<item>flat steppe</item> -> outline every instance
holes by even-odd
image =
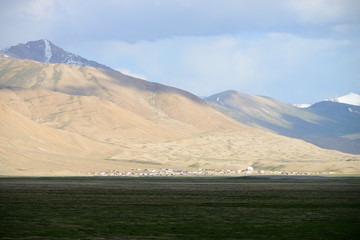
[[[66,178],[0,178],[0,239],[7,239],[358,239],[360,232],[360,178],[328,177],[280,177],[194,178],[145,178],[103,177],[70,177]]]

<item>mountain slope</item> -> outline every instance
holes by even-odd
[[[19,115],[19,124],[29,121],[37,126],[37,133],[45,132],[49,129],[71,136],[76,136],[89,142],[89,148],[72,155],[72,151],[65,147],[54,157],[47,148],[39,154],[45,154],[48,162],[42,166],[41,172],[36,170],[23,159],[40,158],[22,149],[22,138],[25,142],[29,137],[6,135],[0,141],[3,149],[9,147],[5,154],[0,156],[2,163],[8,166],[6,172],[21,175],[35,175],[44,174],[46,168],[49,175],[59,168],[66,170],[68,175],[77,174],[86,174],[91,170],[98,171],[110,169],[151,168],[173,168],[178,169],[199,168],[243,169],[251,165],[261,169],[270,169],[302,171],[360,172],[360,166],[356,164],[360,157],[322,149],[300,140],[293,139],[243,125],[215,110],[198,97],[182,90],[130,77],[111,70],[73,66],[65,64],[45,64],[27,60],[12,60],[0,59],[0,100]],[[19,127],[6,123],[3,131],[10,133]],[[19,144],[9,145],[13,140]],[[21,169],[16,163],[23,163]],[[45,139],[45,143],[54,141]],[[75,167],[69,166],[70,161]]]
[[[307,124],[313,125],[313,128],[308,129],[309,132],[313,131],[317,122],[324,118],[312,113],[302,111],[292,106],[267,97],[249,95],[231,90],[222,93],[216,94],[204,99],[206,101],[211,105],[230,116],[236,120],[248,125],[259,128],[272,129],[278,132],[284,129],[290,129],[294,131],[294,135],[304,131],[303,126]],[[299,121],[294,121],[295,118]]]
[[[304,109],[304,111],[316,114],[323,117],[327,119],[326,123],[328,128],[333,130],[327,136],[340,136],[360,132],[360,106],[356,106],[337,102],[324,101],[312,105],[311,107]]]
[[[63,63],[71,65],[80,66],[88,66],[98,68],[111,69],[104,65],[98,63],[94,61],[88,60],[77,55],[70,53],[55,45],[47,39],[41,39],[43,40],[30,41],[25,44],[19,44],[15,46],[12,46],[2,50],[3,53],[12,58],[19,59],[27,59],[45,63]]]
[[[22,60],[0,60],[0,85],[9,88],[24,88],[34,90],[44,90],[63,93],[69,95],[94,97],[103,99],[109,102],[115,106],[146,120],[151,121],[159,126],[166,126],[169,132],[173,132],[173,128],[182,134],[187,131],[191,133],[195,132],[212,131],[226,128],[231,129],[241,129],[239,124],[215,111],[199,98],[187,92],[174,88],[130,77],[111,70],[96,69],[86,67],[84,68],[62,64],[40,64],[32,61]],[[49,106],[51,111],[57,108],[53,105],[45,105]],[[192,115],[183,114],[188,111],[193,111]],[[62,112],[65,106],[60,104]]]
[[[0,52],[0,58],[7,59],[12,59],[12,58],[1,51]]]
[[[301,109],[278,101],[267,97],[253,96],[233,91],[227,91],[212,96],[205,99],[210,105],[227,115],[240,122],[250,126],[267,129],[285,136],[293,137],[305,140],[321,147],[356,154],[360,154],[360,143],[356,140],[351,140],[342,136],[360,132],[360,111],[359,107],[339,103],[327,102],[316,104],[309,108]]]
[[[50,175],[76,174],[83,171],[82,169],[86,169],[85,165],[95,161],[103,156],[109,150],[107,146],[92,141],[77,134],[44,126],[27,118],[0,101],[0,167],[0,175],[27,175],[33,172],[44,175]]]

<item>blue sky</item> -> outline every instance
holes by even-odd
[[[360,93],[360,1],[356,0],[194,0],[59,0],[2,0],[0,4],[0,28],[2,35],[0,39],[0,49],[20,43],[45,38],[66,50],[107,65],[115,69],[152,81],[184,89],[200,96],[207,96],[230,89],[251,94],[269,96],[288,103],[310,103],[333,97],[341,96],[351,92]]]

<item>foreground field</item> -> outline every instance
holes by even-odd
[[[0,239],[305,239],[357,239],[360,234],[360,178],[318,178],[312,177],[298,178],[253,178],[249,177],[233,178],[106,178],[90,178],[0,178]]]

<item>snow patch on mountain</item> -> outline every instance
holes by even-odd
[[[270,114],[269,111],[268,112],[265,108],[261,108],[262,110],[263,111],[268,114]]]
[[[44,63],[49,63],[52,56],[51,46],[50,45],[48,40],[44,39],[45,48],[44,49],[44,54],[45,58]]]
[[[71,65],[80,66],[81,66],[81,67],[86,65],[84,64],[79,60],[75,59],[78,57],[68,53],[65,54],[67,54],[65,58],[65,63]]]
[[[358,106],[360,106],[360,95],[352,92],[350,92],[350,93],[344,96],[336,98],[331,98],[323,100],[325,101],[336,102],[341,103],[353,105]],[[293,104],[293,106],[300,108],[307,108],[313,105],[314,104]]]
[[[326,99],[326,101],[336,102],[348,104],[358,106],[360,106],[360,95],[352,92],[346,95],[341,97],[335,98]]]
[[[360,114],[360,112],[352,109],[353,108],[348,108],[348,111],[351,113],[355,113]]]
[[[293,104],[293,106],[300,108],[307,108],[311,106],[313,104]]]

